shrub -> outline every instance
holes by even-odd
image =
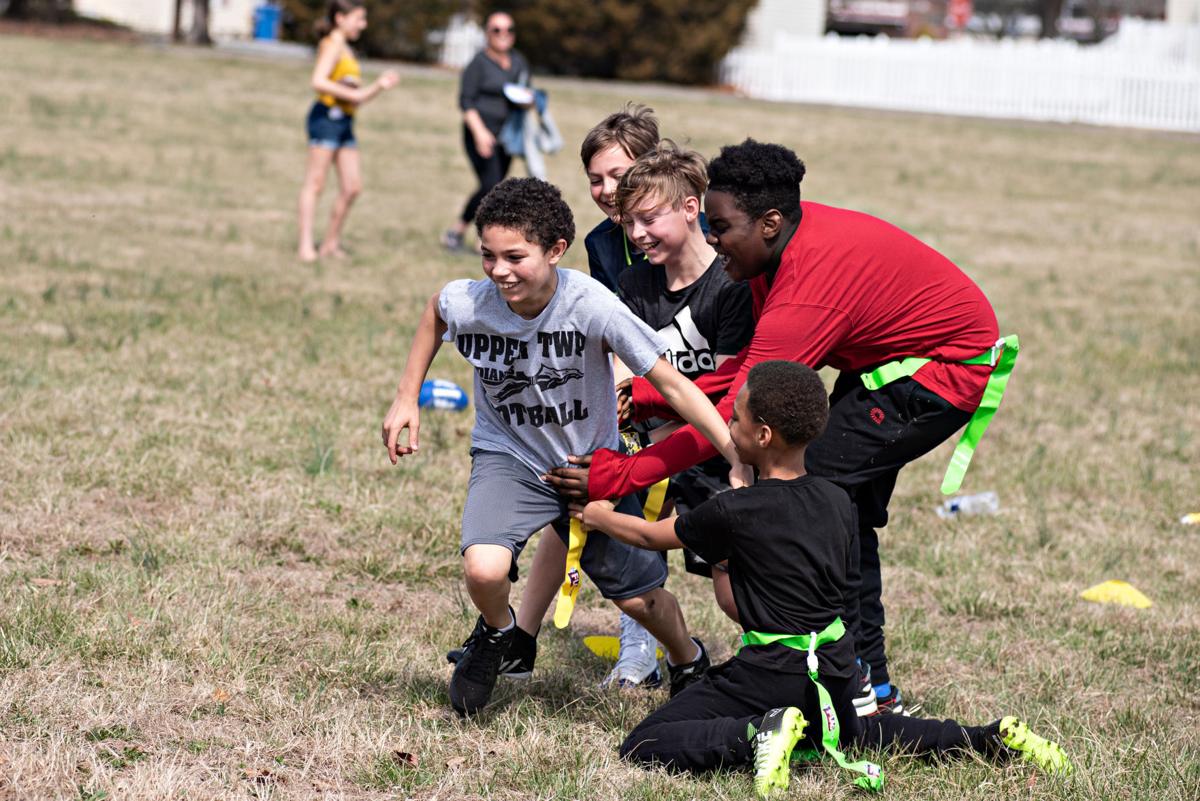
[[[518,30],[518,47],[535,66],[552,73],[632,80],[653,80],[694,84],[712,83],[717,63],[740,41],[747,16],[758,0],[566,0],[477,0],[476,6],[481,18],[498,9],[512,14]]]
[[[464,0],[368,0],[367,5],[369,24],[356,48],[367,56],[422,61],[434,61],[438,54],[438,47],[429,43],[428,35],[445,27],[453,14],[464,9]],[[327,0],[284,0],[285,16],[283,36],[292,40],[315,43],[314,23],[326,13]]]

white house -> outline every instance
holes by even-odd
[[[821,37],[825,32],[827,8],[827,0],[761,0],[747,17],[747,25],[741,44],[748,47],[769,46],[777,35],[793,37]]]
[[[1200,24],[1200,0],[1167,0],[1166,20],[1169,24],[1183,26]]]
[[[143,33],[169,36],[173,29],[176,0],[74,0],[74,11],[83,16],[111,21]],[[216,40],[245,39],[252,37],[254,8],[261,4],[263,0],[209,0],[209,35]],[[182,29],[186,31],[191,24],[191,0],[184,0],[183,9]]]

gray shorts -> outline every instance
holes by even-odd
[[[565,502],[551,486],[545,483],[526,465],[510,455],[491,451],[472,450],[473,460],[462,524],[461,554],[471,545],[492,544],[509,548],[513,557],[510,580],[517,579],[517,559],[530,537],[549,523],[564,542],[568,542],[569,524]],[[667,577],[666,565],[660,554],[624,544],[598,531],[590,531],[581,556],[581,567],[606,599],[619,600],[635,597],[664,585]],[[617,505],[619,511],[640,516],[643,512],[635,496],[628,496]]]

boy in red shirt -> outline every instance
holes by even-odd
[[[837,483],[849,493],[858,512],[861,580],[857,603],[847,610],[859,657],[871,674],[881,710],[903,712],[899,691],[891,685],[884,648],[882,590],[876,529],[887,524],[887,506],[900,468],[940,444],[972,419],[988,387],[989,402],[980,413],[984,427],[998,399],[989,384],[1002,346],[993,309],[974,282],[945,257],[898,228],[868,215],[800,200],[799,185],[806,171],[802,162],[786,147],[749,141],[725,148],[710,164],[706,209],[710,225],[709,242],[728,259],[725,270],[735,279],[751,281],[758,323],[748,348],[696,383],[710,395],[726,393],[717,408],[727,420],[750,367],[765,360],[781,359],[819,368],[828,364],[842,371],[830,396],[831,411],[828,431],[807,450],[808,471]],[[626,494],[711,457],[713,450],[695,430],[685,427],[667,439],[630,457],[603,450],[574,461],[590,470],[555,470],[551,480],[569,497],[611,498]],[[641,381],[634,381],[621,411],[635,418],[668,414],[660,398]],[[951,463],[959,481],[970,457]],[[874,700],[864,698],[859,713],[872,711]],[[999,363],[1011,369],[1011,352]],[[949,473],[943,489],[957,485]]]

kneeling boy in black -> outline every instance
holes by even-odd
[[[857,527],[850,498],[832,482],[805,473],[805,447],[825,429],[829,407],[821,380],[812,369],[790,361],[766,361],[752,368],[734,403],[729,429],[739,459],[759,472],[758,484],[719,495],[675,520],[651,522],[616,512],[603,500],[573,509],[586,526],[638,547],[659,550],[688,546],[711,564],[728,559],[733,594],[744,633],[740,652],[641,722],[622,743],[620,755],[633,761],[693,772],[754,764],[756,790],[762,795],[787,787],[791,754],[801,739],[813,758],[823,753],[858,775],[854,784],[869,789],[882,789],[880,767],[868,762],[848,762],[839,749],[893,746],[912,754],[974,752],[1000,758],[1019,755],[1049,773],[1067,775],[1073,768],[1059,745],[1035,735],[1018,719],[1009,716],[983,727],[894,715],[858,718],[852,703],[860,681],[852,640],[846,636],[841,617],[856,585]]]

